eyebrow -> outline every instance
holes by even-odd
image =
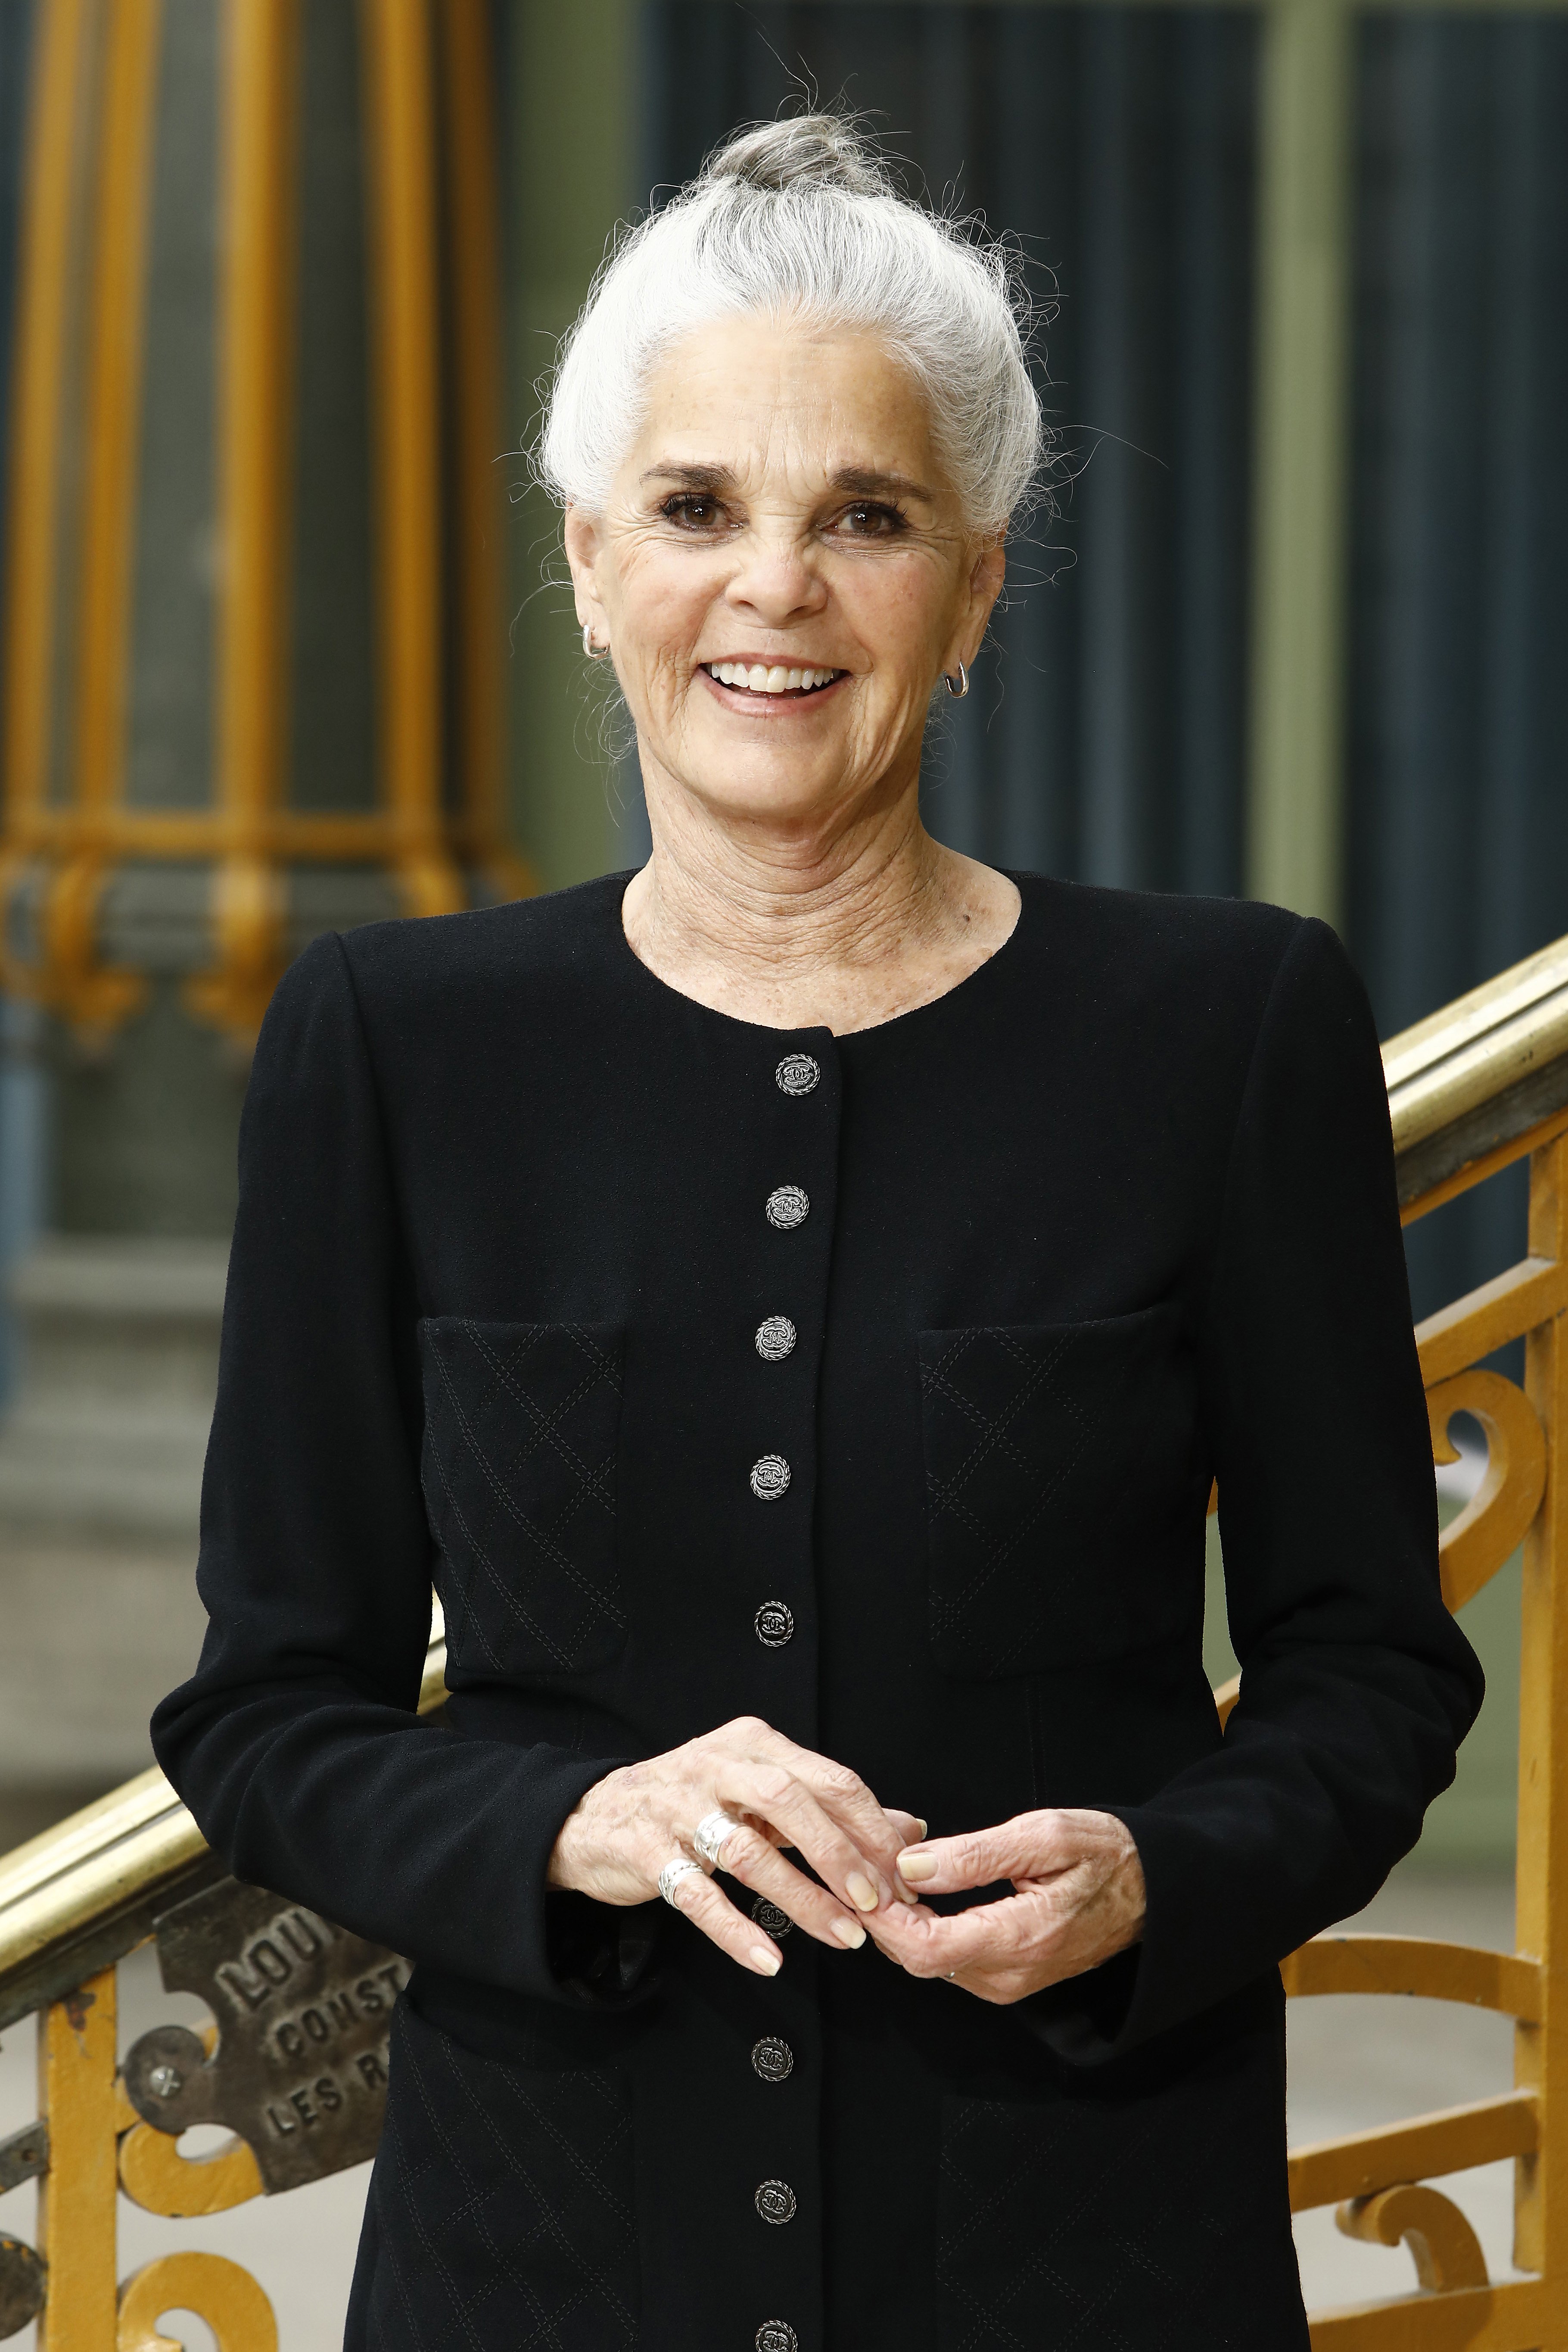
[[[829,488],[841,493],[866,498],[901,496],[930,503],[935,495],[926,486],[897,473],[848,467],[838,469],[831,478]],[[734,478],[725,466],[710,464],[684,464],[662,460],[643,473],[641,482],[667,481],[691,490],[715,492],[733,487]]]

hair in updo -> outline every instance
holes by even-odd
[[[566,340],[550,394],[539,450],[540,476],[558,501],[601,509],[620,463],[641,425],[647,381],[666,351],[693,330],[719,317],[753,312],[876,331],[920,383],[930,406],[935,443],[973,530],[999,536],[1034,484],[1044,445],[1040,407],[1025,357],[1028,310],[1016,254],[902,196],[876,147],[847,119],[812,113],[754,127],[735,136],[672,201],[622,237],[597,274],[581,314]]]

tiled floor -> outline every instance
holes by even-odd
[[[1291,2133],[1297,2144],[1488,2094],[1511,2082],[1511,2029],[1506,2020],[1448,2004],[1350,1998],[1292,2003]],[[121,2202],[120,2259],[122,2277],[160,2252],[208,2247],[246,2265],[266,2286],[278,2315],[282,2352],[337,2352],[368,2169],[361,2168],[309,2189],[204,2220],[162,2221]],[[1504,1948],[1512,1942],[1512,1886],[1500,1878],[1439,1878],[1408,1872],[1398,1875],[1359,1922],[1396,1933],[1434,1934]],[[1404,2251],[1369,2247],[1341,2238],[1328,2211],[1303,2216],[1298,2229],[1304,2287],[1312,2306],[1404,2294],[1415,2286],[1413,2266]],[[1494,2277],[1508,2274],[1511,2166],[1499,2164],[1445,2182],[1477,2226]],[[121,1970],[121,2026],[126,2043],[152,2023],[201,2016],[193,2000],[162,1994],[149,1956],[142,1955]],[[31,2026],[8,2032],[0,2057],[0,2135],[17,2127],[35,2114]],[[34,2190],[28,2186],[0,2200],[0,2230],[32,2241]],[[166,2322],[193,2352],[208,2352],[213,2341],[204,2324],[188,2319]],[[35,2352],[30,2329],[12,2340],[20,2352]]]

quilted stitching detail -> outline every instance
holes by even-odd
[[[995,1678],[1111,1653],[1124,1638],[1130,1592],[1100,1572],[1104,1538],[1137,1482],[1144,1430],[1156,1402],[1176,1324],[1174,1310],[1161,1308],[1103,1323],[1050,1327],[978,1327],[919,1335],[930,1553],[930,1631],[938,1661],[954,1674]]]
[[[476,1322],[465,1318],[432,1318],[420,1325],[426,1421],[422,1471],[428,1517],[441,1556],[437,1578],[446,1615],[449,1656],[455,1664],[491,1671],[578,1674],[610,1663],[622,1644],[626,1625],[615,1552],[615,1460],[621,1405],[622,1333],[615,1327]]]
[[[1235,2088],[1222,2080],[1167,2084],[1146,2097],[1065,2099],[1051,2104],[950,2098],[944,2101],[936,2275],[939,2352],[1306,2352],[1307,2328],[1280,2330],[1278,2314],[1300,2304],[1284,2180],[1281,2101],[1254,2096],[1253,2105],[1279,2141],[1270,2159],[1260,2147],[1239,2149],[1240,2166],[1224,2161],[1227,2133],[1234,2130]],[[1203,2150],[1203,2164],[1172,2167],[1173,2147]]]
[[[603,2352],[636,2346],[639,2330],[639,2271],[634,2215],[631,2097],[621,2076],[598,2068],[552,2073],[518,2068],[476,2054],[430,2026],[404,2002],[394,2017],[387,2120],[372,2180],[366,2243],[374,2269],[355,2289],[365,2308],[368,2339],[382,2352]]]

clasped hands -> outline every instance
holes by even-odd
[[[659,1872],[675,1857],[693,1854],[696,1827],[716,1811],[737,1823],[719,1851],[719,1867],[823,1945],[855,1949],[870,1936],[887,1957],[915,1977],[949,1979],[981,2000],[1004,2005],[1094,1967],[1140,1939],[1146,1899],[1134,1839],[1116,1817],[1083,1809],[1041,1809],[976,1832],[930,1841],[919,1818],[883,1806],[852,1769],[800,1747],[756,1717],[743,1717],[661,1756],[612,1772],[591,1788],[564,1824],[550,1858],[549,1883],[617,1906],[642,1904],[659,1893]],[[695,1871],[676,1883],[675,1907],[744,1969],[774,1975],[783,1959],[776,1941],[711,1878]],[[1012,1895],[947,1916],[929,1909],[921,1895],[955,1893],[1010,1880]],[[791,1850],[810,1866],[814,1879],[786,1857]]]

